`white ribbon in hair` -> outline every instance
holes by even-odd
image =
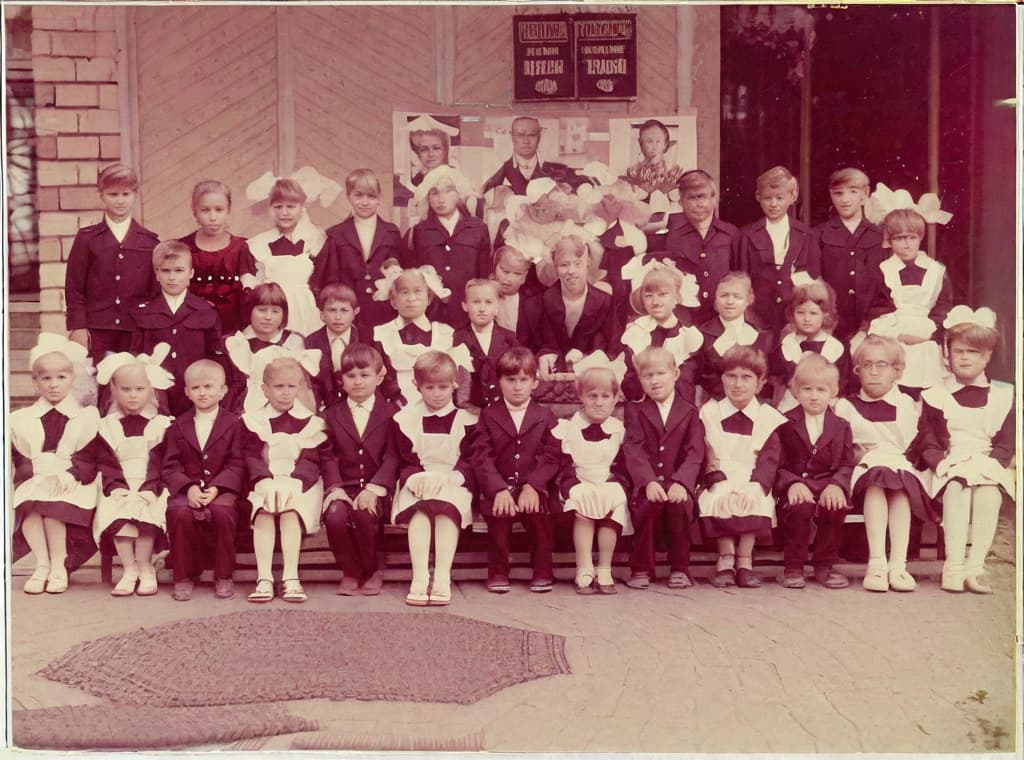
[[[996,314],[991,308],[981,307],[973,311],[969,306],[961,304],[954,307],[949,311],[943,323],[944,329],[950,329],[957,325],[964,324],[971,324],[986,328],[995,329],[996,323]]]
[[[450,180],[455,188],[461,202],[476,196],[473,186],[467,177],[453,167],[446,165],[440,165],[427,172],[419,186],[415,189],[414,198],[421,211],[421,218],[426,218],[426,214],[429,192],[445,180]]]
[[[289,177],[299,184],[307,196],[308,201],[318,201],[322,207],[330,206],[342,191],[341,185],[337,182],[320,174],[313,166],[303,166]],[[275,182],[279,179],[269,170],[263,175],[246,186],[246,196],[249,200],[258,201],[267,199]]]
[[[29,357],[29,364],[30,368],[41,357],[50,353],[58,353],[64,355],[72,365],[78,365],[86,362],[88,358],[88,350],[80,344],[70,340],[65,336],[53,333],[44,332],[39,334],[36,346],[31,349]]]
[[[652,271],[661,268],[669,270],[678,278],[680,284],[677,293],[677,299],[680,305],[690,308],[700,307],[699,294],[699,285],[694,275],[687,273],[681,272],[671,260],[658,261],[654,260],[642,263],[642,256],[635,256],[621,268],[622,279],[630,281],[630,291],[634,292],[641,288],[644,277]]]
[[[910,193],[904,189],[893,190],[879,181],[875,190],[868,199],[865,205],[864,214],[872,223],[880,224],[889,212],[900,209],[907,209],[916,211],[929,223],[946,224],[952,217],[952,213],[941,210],[941,201],[935,193],[926,193],[920,196],[919,200],[915,203]]]
[[[375,281],[376,290],[373,296],[374,301],[386,302],[390,300],[390,294],[393,283],[403,271],[418,271],[423,278],[429,290],[433,292],[437,298],[446,299],[451,295],[451,290],[445,287],[434,266],[430,265],[425,265],[417,268],[415,267],[404,270],[398,265],[386,267],[382,272],[383,277]]]
[[[155,346],[151,355],[144,354],[134,355],[128,352],[120,352],[106,356],[97,366],[97,383],[104,385],[108,384],[116,371],[126,366],[141,365],[151,386],[155,389],[164,390],[171,387],[174,383],[173,374],[161,366],[170,351],[170,345],[162,341]]]
[[[619,354],[614,360],[610,360],[606,353],[601,350],[597,350],[577,360],[572,362],[572,371],[578,377],[587,370],[597,368],[610,370],[613,374],[617,383],[621,384],[626,372],[626,363],[623,355]]]
[[[270,346],[257,351],[252,358],[252,370],[250,376],[261,381],[263,373],[267,365],[278,358],[287,358],[294,359],[309,374],[315,376],[319,371],[322,353],[321,349],[292,349],[281,346]]]

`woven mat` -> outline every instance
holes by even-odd
[[[100,704],[13,711],[12,726],[14,745],[27,749],[138,749],[183,747],[234,742],[248,738],[314,731],[320,727],[317,723],[294,716],[282,705],[159,708],[142,706]]]
[[[333,613],[283,609],[248,611],[180,621],[83,643],[39,672],[43,676],[115,702],[151,706],[189,706],[232,705],[313,698],[418,701],[469,704],[509,686],[537,678],[569,672],[561,636],[498,625],[444,613]]]

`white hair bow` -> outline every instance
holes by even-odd
[[[429,290],[433,292],[437,298],[446,299],[451,295],[451,290],[445,287],[434,266],[430,265],[424,265],[403,270],[400,266],[388,266],[383,272],[383,277],[375,281],[376,290],[373,296],[374,301],[386,302],[390,300],[390,294],[393,283],[404,271],[418,271],[423,278]]]
[[[641,288],[644,277],[652,271],[662,268],[669,270],[678,278],[679,286],[677,293],[677,299],[680,305],[690,308],[700,307],[699,295],[699,285],[694,275],[682,272],[676,267],[675,262],[670,260],[659,261],[653,260],[643,264],[641,256],[635,256],[620,269],[622,278],[629,281],[631,294]]]
[[[106,356],[97,366],[97,383],[104,385],[108,384],[116,371],[126,366],[141,365],[151,386],[155,389],[164,390],[171,387],[175,382],[172,373],[161,366],[170,351],[170,345],[162,341],[156,345],[150,355],[144,354],[134,355],[128,352],[120,352]]]
[[[36,346],[31,349],[29,357],[30,368],[41,357],[50,353],[58,353],[64,355],[72,365],[78,365],[88,361],[88,350],[80,344],[69,340],[66,336],[54,333],[43,332],[39,334]]]
[[[315,376],[319,371],[322,353],[321,349],[290,349],[283,346],[270,346],[257,351],[252,358],[252,370],[249,376],[262,380],[263,372],[268,364],[279,358],[288,358],[293,359],[309,374]]]
[[[577,360],[572,362],[572,372],[578,376],[587,370],[597,368],[611,370],[617,382],[620,385],[626,372],[626,364],[623,354],[618,355],[614,360],[610,360],[606,353],[601,350],[597,350]]]
[[[312,166],[303,166],[291,175],[290,179],[298,183],[306,194],[309,201],[318,201],[322,207],[329,207],[342,191],[341,185],[337,182],[322,175]],[[246,196],[249,200],[258,201],[267,199],[275,182],[280,179],[268,170],[264,175],[253,181],[246,188]]]
[[[919,200],[915,203],[910,193],[904,189],[893,190],[879,181],[874,192],[868,199],[865,205],[864,212],[869,221],[876,224],[881,223],[887,214],[897,209],[907,209],[916,211],[929,223],[946,224],[952,217],[952,213],[941,210],[941,201],[935,193],[926,193],[920,196]]]
[[[949,311],[943,323],[943,328],[948,329],[961,324],[971,324],[986,328],[995,329],[996,323],[996,314],[991,308],[981,307],[973,311],[969,306],[961,304],[954,307]]]

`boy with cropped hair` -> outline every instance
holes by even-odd
[[[317,294],[317,303],[324,326],[305,337],[305,348],[321,350],[320,371],[312,380],[312,388],[318,409],[323,410],[335,402],[341,396],[342,386],[339,377],[342,355],[348,346],[359,343],[359,330],[352,324],[360,312],[357,296],[349,286],[338,283],[332,283],[323,287]]]

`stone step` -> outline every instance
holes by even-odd
[[[34,309],[9,309],[7,316],[7,324],[10,330],[21,329],[33,329],[38,332],[41,323],[39,305],[37,302]],[[11,304],[12,308],[16,304]],[[23,306],[26,304],[19,304]]]

